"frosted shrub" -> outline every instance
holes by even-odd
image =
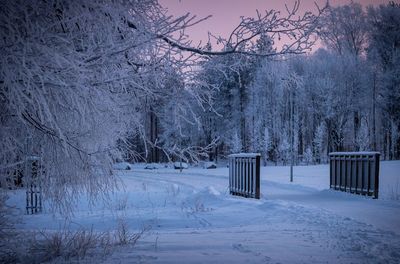
[[[117,229],[115,235],[115,243],[119,245],[125,245],[129,244],[133,246],[134,246],[141,237],[147,232],[151,229],[151,226],[143,226],[140,230],[140,231],[136,233],[130,232],[128,224],[125,218],[120,218],[118,219],[117,220]]]
[[[40,263],[50,261],[57,259],[68,261],[76,260],[78,261],[89,256],[100,255],[107,255],[110,251],[110,242],[108,233],[97,233],[93,232],[93,229],[80,229],[76,231],[71,231],[65,228],[55,232],[48,232],[42,231],[34,235],[34,237],[30,244],[27,256],[21,256],[21,259],[27,258],[34,263]]]

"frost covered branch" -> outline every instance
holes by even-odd
[[[310,12],[306,12],[301,16],[296,16],[300,5],[300,1],[296,1],[291,10],[286,6],[287,15],[282,17],[280,12],[275,10],[265,11],[264,14],[257,11],[257,16],[253,18],[242,17],[238,26],[232,31],[227,39],[220,37],[214,37],[216,41],[224,46],[223,51],[214,51],[207,49],[207,46],[203,47],[196,47],[190,46],[191,42],[184,42],[184,32],[182,31],[178,38],[174,39],[165,32],[147,32],[162,41],[172,48],[187,52],[210,56],[218,55],[237,54],[264,56],[266,57],[287,54],[300,54],[310,50],[317,40],[313,38],[319,18],[326,8],[320,9],[317,4],[318,13],[315,15]],[[277,39],[279,41],[285,37],[287,43],[277,50],[262,53],[252,50],[255,41],[263,35],[268,35],[273,42]],[[192,24],[189,23],[195,18],[193,17],[188,18],[188,14],[177,21],[177,25],[183,30],[194,24],[202,22],[202,19]],[[128,20],[128,26],[137,30],[137,26],[132,22]]]
[[[117,184],[111,168],[114,161],[125,158],[121,145],[135,156],[147,154],[147,146],[153,144],[169,155],[183,155],[192,160],[208,151],[209,147],[197,147],[187,139],[179,148],[174,148],[182,133],[183,124],[200,127],[199,120],[194,109],[210,99],[207,91],[188,87],[186,81],[193,76],[193,70],[203,55],[224,55],[234,53],[267,56],[303,52],[312,45],[311,35],[318,15],[307,14],[297,19],[298,3],[282,18],[277,10],[258,14],[257,18],[244,18],[228,39],[217,38],[226,48],[222,51],[212,51],[200,46],[193,47],[185,32],[187,28],[204,21],[188,14],[173,19],[155,0],[143,1],[138,0],[105,2],[100,0],[82,2],[77,0],[69,1],[10,1],[0,0],[1,5],[0,14],[0,58],[0,122],[0,153],[1,183],[6,182],[13,175],[21,172],[20,165],[29,154],[42,157],[46,196],[52,199],[60,210],[68,209],[79,194],[89,193],[91,198],[104,195]],[[264,35],[268,35],[271,40],[285,36],[293,41],[279,50],[271,50],[261,53],[254,49],[255,42]],[[149,114],[155,115],[152,120],[162,120],[163,135],[158,138],[148,138],[146,123]],[[145,151],[138,151],[132,146],[145,144]],[[171,136],[175,136],[175,142],[166,141]]]

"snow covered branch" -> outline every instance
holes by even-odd
[[[318,20],[325,8],[320,9],[317,5],[318,13],[315,15],[310,12],[306,12],[303,16],[297,16],[300,4],[300,1],[296,1],[291,10],[286,6],[287,15],[282,17],[280,12],[273,10],[267,11],[263,14],[258,11],[256,18],[250,18],[242,17],[242,21],[239,24],[231,33],[227,40],[222,37],[214,37],[218,43],[223,44],[224,48],[222,51],[215,51],[208,49],[209,43],[204,47],[196,47],[190,46],[191,42],[184,42],[184,30],[189,27],[200,22],[209,17],[191,23],[195,17],[188,17],[188,14],[174,21],[178,27],[182,31],[177,40],[166,32],[146,32],[165,43],[172,48],[187,52],[210,56],[219,55],[224,55],[236,53],[250,55],[264,56],[266,57],[287,54],[300,54],[309,50],[314,44],[316,39],[313,35],[318,24]],[[252,49],[256,40],[264,35],[268,35],[272,41],[285,39],[287,43],[277,50],[270,52],[258,52]],[[138,29],[134,22],[128,21],[128,26],[134,29]]]

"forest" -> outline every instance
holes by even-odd
[[[282,10],[255,10],[252,17],[243,16],[226,36],[215,35],[210,27],[207,41],[195,44],[188,31],[211,18],[185,13],[173,15],[157,0],[0,0],[0,263],[348,263],[399,263],[400,241],[400,70],[400,4],[396,1],[367,6],[351,0],[342,5],[325,3],[303,13],[300,1],[290,1]],[[356,152],[358,158],[336,161],[329,152]],[[256,195],[248,196],[239,187],[239,182]]]
[[[384,5],[364,7],[354,2],[341,6],[320,6],[317,13],[297,14],[300,2],[287,7],[286,13],[272,10],[258,13],[253,19],[244,17],[228,37],[209,35],[209,41],[203,45],[194,45],[184,30],[203,21],[188,13],[174,18],[156,1],[55,1],[2,1],[0,14],[1,28],[0,103],[1,107],[0,154],[1,183],[6,186],[19,172],[26,156],[39,156],[44,164],[44,183],[58,188],[45,188],[49,196],[60,202],[65,194],[75,195],[87,191],[96,196],[100,190],[115,186],[115,175],[110,173],[113,162],[164,162],[182,160],[193,163],[203,160],[219,161],[231,153],[258,152],[262,154],[264,164],[287,164],[292,154],[296,165],[326,163],[329,151],[379,151],[384,160],[398,159],[400,155],[400,6],[392,1]],[[222,50],[213,50],[213,41],[225,46]],[[276,44],[281,38],[288,40],[282,45]],[[69,183],[79,187],[67,191]]]
[[[238,53],[203,58],[189,83],[176,67],[165,83],[165,90],[170,96],[162,96],[149,101],[143,113],[145,135],[150,147],[137,135],[132,135],[134,150],[147,161],[153,162],[168,161],[168,157],[160,150],[186,147],[192,145],[204,147],[208,145],[207,155],[210,160],[217,160],[231,153],[246,152],[261,152],[265,163],[288,164],[293,147],[295,164],[327,163],[328,152],[341,151],[379,151],[385,160],[399,159],[400,81],[399,77],[400,13],[398,4],[392,3],[384,6],[363,8],[358,2],[328,9],[320,17],[314,33],[323,45],[314,52],[305,54],[277,54],[274,58],[262,56],[276,52],[274,41],[268,34],[260,34],[249,49],[257,55]],[[190,103],[191,108],[182,106],[197,99],[192,97],[191,90],[207,91],[202,105]],[[190,159],[190,155],[184,155],[185,159]]]

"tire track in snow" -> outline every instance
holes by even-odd
[[[243,222],[242,232],[236,229],[233,233],[215,226],[209,216],[195,216],[204,230],[208,232],[211,237],[221,233],[227,235],[238,234],[238,243],[231,244],[232,250],[252,256],[263,257],[267,263],[271,258],[268,254],[263,254],[261,249],[253,246],[259,240],[248,238],[244,241],[242,236],[259,235],[262,239],[273,234],[291,239],[305,247],[317,248],[321,247],[325,250],[337,252],[337,261],[344,263],[399,263],[400,257],[400,237],[393,233],[377,229],[370,225],[346,217],[340,216],[331,211],[309,206],[303,201],[298,202],[290,200],[270,199],[266,196],[260,201],[251,202],[239,199],[233,199],[225,194],[221,203],[216,205],[226,207],[240,205],[253,211],[257,209],[263,213],[265,219],[257,219],[256,223]],[[136,172],[135,176],[124,176],[130,179],[150,181],[159,184],[161,180],[163,183],[176,184],[180,187],[197,192],[201,190],[205,185],[198,186],[195,182],[200,182],[214,176],[197,174],[179,174],[159,172],[158,173]],[[289,191],[294,187],[287,184],[278,184],[263,180],[262,185],[271,185],[277,189],[281,189],[285,192]],[[295,189],[298,192],[308,194],[321,193],[311,188],[304,187]],[[218,214],[221,208],[217,207],[213,214]],[[218,177],[218,181],[228,179],[225,177]],[[179,228],[174,231],[176,236],[180,232]],[[181,236],[190,235],[182,231]],[[226,215],[227,219],[236,215]],[[163,177],[164,173],[169,176]]]

